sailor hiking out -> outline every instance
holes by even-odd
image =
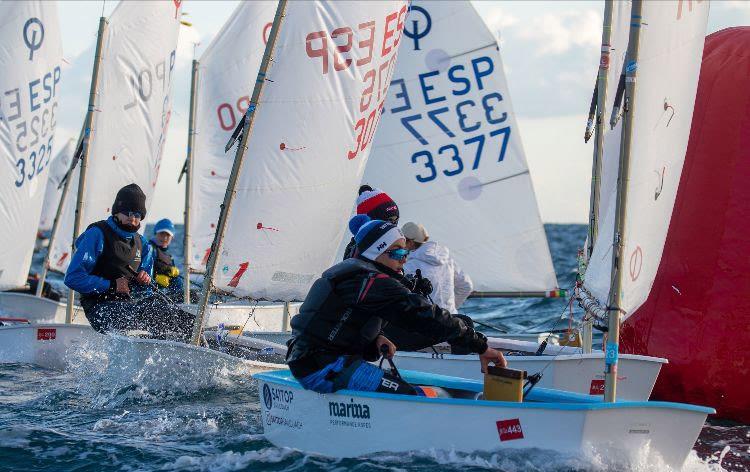
[[[175,234],[175,227],[171,220],[165,218],[158,221],[154,227],[154,236],[149,242],[154,254],[154,268],[153,266],[154,279],[159,288],[175,302],[182,302],[184,297],[183,290],[183,280],[171,254],[168,251]]]
[[[313,285],[297,315],[291,321],[293,337],[290,341],[287,359],[290,370],[304,388],[322,393],[327,393],[343,389],[409,394],[420,394],[421,390],[369,363],[376,360],[387,349],[386,357],[391,358],[398,348],[383,333],[383,328],[390,323],[412,332],[420,332],[437,341],[465,346],[466,351],[480,354],[483,369],[490,362],[505,366],[505,360],[500,352],[488,347],[486,338],[472,329],[462,320],[428,301],[425,297],[410,290],[410,283],[403,277],[402,269],[409,252],[405,247],[405,238],[396,225],[380,220],[371,220],[365,215],[357,215],[350,221],[350,228],[355,235],[357,256],[343,261],[328,269]]]
[[[146,213],[146,196],[137,184],[130,184],[119,190],[112,207],[112,217],[91,224],[76,240],[76,249],[64,279],[66,285],[80,294],[85,315],[92,327],[99,332],[134,329],[149,331],[154,337],[166,337],[175,332],[183,339],[189,338],[193,316],[160,298],[155,296],[151,289],[154,260],[154,251],[143,236],[137,233],[142,219]]]

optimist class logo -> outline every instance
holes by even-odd
[[[407,21],[411,20],[413,26],[411,30],[404,27],[404,34],[414,41],[414,50],[420,50],[419,43],[420,39],[428,35],[431,30],[432,24],[431,17],[427,11],[427,10],[419,6],[410,6],[409,15]],[[423,16],[424,22],[424,28],[420,30],[420,18],[413,12],[418,12]]]
[[[496,423],[499,436],[501,442],[510,440],[523,439],[524,437],[522,428],[520,422],[518,418],[514,419],[497,421]]]
[[[43,23],[38,18],[34,17],[27,20],[23,28],[23,36],[24,42],[29,50],[29,61],[33,61],[34,50],[35,51],[41,48],[44,38],[45,31]]]

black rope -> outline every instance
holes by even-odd
[[[525,386],[524,384],[524,389],[523,398],[525,399],[527,396],[541,379],[542,379],[543,375],[543,370],[528,377]]]
[[[398,379],[403,380],[392,359],[387,357],[389,350],[387,344],[382,344],[380,350],[382,355],[379,366],[382,370],[382,366],[384,359],[389,363],[392,375]]]

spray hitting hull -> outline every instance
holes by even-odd
[[[57,370],[66,370],[85,373],[91,379],[104,380],[107,386],[117,388],[136,386],[158,391],[191,391],[212,386],[219,379],[238,374],[246,374],[275,368],[277,365],[242,360],[217,351],[173,341],[148,339],[114,334],[103,335],[86,326],[58,324],[37,324],[0,327],[0,363],[24,363]]]

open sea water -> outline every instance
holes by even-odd
[[[176,387],[156,389],[144,383],[118,385],[119,379],[109,378],[96,369],[97,356],[93,355],[64,373],[20,364],[0,365],[0,471],[139,471],[143,470],[212,471],[270,470],[275,471],[415,470],[426,471],[592,471],[611,470],[606,457],[572,457],[536,450],[475,454],[431,450],[402,454],[380,454],[363,458],[340,460],[307,455],[292,450],[276,448],[263,438],[257,387],[246,372],[221,372],[209,388],[184,382],[171,383]],[[567,320],[560,320],[567,301],[558,299],[493,300],[470,300],[462,310],[481,321],[514,331],[537,331],[567,326]],[[750,426],[712,420],[705,427],[683,470],[691,471],[748,470],[750,466]],[[571,288],[576,272],[576,252],[585,237],[586,228],[582,225],[547,225],[546,229],[561,288]],[[631,467],[637,471],[663,471],[663,465],[649,463],[645,456]],[[181,233],[171,249],[178,259],[181,255]],[[35,270],[40,267],[42,254],[34,258]],[[53,277],[53,284],[61,284],[60,277]],[[442,434],[425,430],[422,434]]]

